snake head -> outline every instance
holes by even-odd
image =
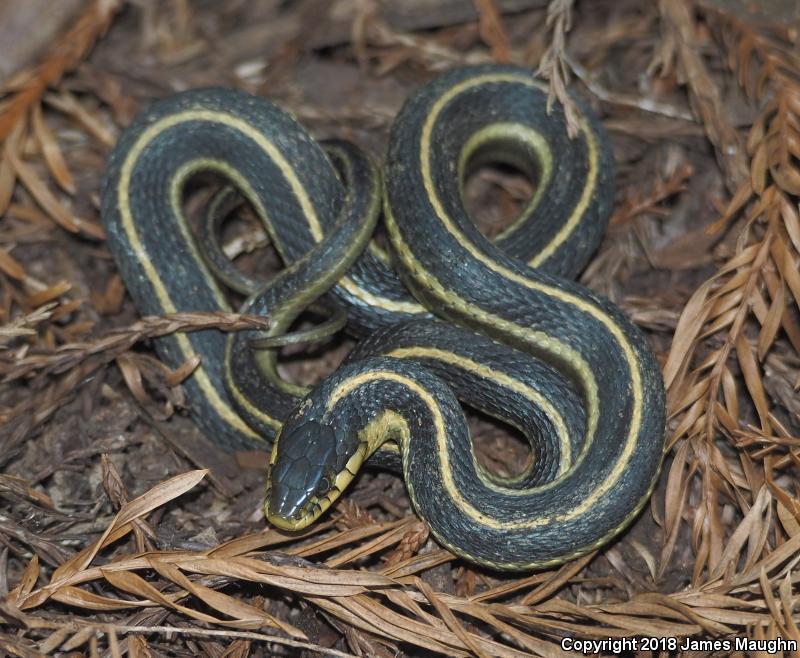
[[[359,446],[359,442],[340,435],[333,427],[311,420],[287,421],[276,440],[273,450],[267,482],[265,513],[269,522],[282,529],[295,531],[303,529],[319,517],[336,499],[351,480],[363,460],[364,449]]]

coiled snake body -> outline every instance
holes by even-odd
[[[283,381],[277,374],[275,350],[250,348],[262,333],[248,330],[228,337],[214,331],[175,335],[158,341],[161,358],[174,367],[199,353],[203,365],[186,384],[195,417],[210,437],[233,447],[274,438],[265,513],[283,529],[301,529],[327,509],[365,461],[401,466],[414,507],[440,543],[467,559],[497,569],[529,569],[555,564],[590,551],[618,533],[643,506],[654,485],[663,455],[664,395],[659,369],[642,335],[616,306],[572,282],[600,241],[613,199],[613,162],[604,133],[591,113],[582,108],[578,139],[568,139],[560,107],[548,116],[543,88],[524,69],[486,65],[454,70],[423,87],[405,104],[392,129],[381,190],[379,173],[364,156],[346,144],[317,145],[295,121],[271,104],[236,91],[217,89],[188,92],[153,105],[124,133],[111,158],[102,206],[110,244],[132,296],[143,313],[229,309],[225,294],[212,275],[217,269],[194,240],[181,209],[183,185],[197,170],[219,171],[252,204],[289,268],[250,296],[242,310],[272,317],[271,336],[281,336],[303,310],[324,294],[346,308],[354,332],[368,336],[341,367],[310,392]],[[518,219],[492,242],[479,232],[463,206],[462,184],[470,169],[488,160],[513,164],[537,179],[537,191]],[[458,399],[521,430],[530,440],[534,457],[521,475],[504,479],[485,470],[476,459]],[[368,244],[382,199],[392,254]]]

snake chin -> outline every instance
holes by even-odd
[[[302,506],[298,512],[289,517],[285,516],[285,512],[273,512],[273,502],[271,494],[271,490],[268,489],[268,497],[265,506],[265,512],[268,522],[279,529],[287,531],[298,531],[302,530],[311,524],[322,512],[316,512],[317,508],[322,511],[322,507],[319,503],[319,499],[315,498],[310,499],[307,504]]]

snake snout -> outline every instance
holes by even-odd
[[[303,423],[295,427],[285,427],[279,439],[279,448],[274,462],[271,468],[265,509],[268,520],[277,527],[288,530],[299,530],[313,522],[329,505],[327,497],[333,487],[334,475],[331,470],[335,459],[336,447],[334,432],[330,427],[312,421]]]

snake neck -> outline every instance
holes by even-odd
[[[402,414],[390,409],[384,409],[372,421],[368,422],[358,434],[360,442],[367,446],[366,457],[370,457],[380,448],[398,452],[406,449],[409,443],[411,432],[408,421]]]

